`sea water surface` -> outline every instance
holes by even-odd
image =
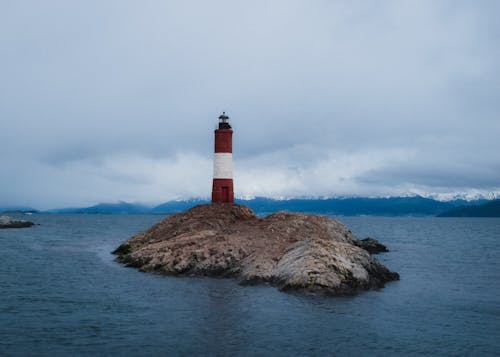
[[[339,217],[358,237],[373,236],[388,246],[392,252],[378,255],[377,259],[401,275],[401,281],[388,283],[384,289],[363,293],[357,296],[331,298],[284,293],[270,286],[241,286],[229,279],[164,277],[142,273],[115,263],[110,252],[131,235],[147,228],[163,217],[153,215],[39,215],[28,217],[41,225],[29,229],[0,230],[0,356],[76,356],[80,355],[167,356],[175,355],[266,356],[389,356],[393,355],[464,356],[492,356],[500,354],[500,218],[423,218]]]

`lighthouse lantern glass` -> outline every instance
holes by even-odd
[[[219,129],[231,129],[231,127],[228,122],[229,118],[230,117],[226,115],[224,111],[219,117]]]

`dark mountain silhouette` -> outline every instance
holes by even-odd
[[[31,207],[19,206],[0,206],[0,213],[4,214],[9,213],[38,213],[39,211]]]
[[[340,198],[318,199],[307,198],[299,199],[278,200],[260,197],[248,200],[236,199],[236,203],[250,207],[260,215],[272,213],[278,211],[284,211],[348,216],[355,215],[402,216],[434,216],[461,206],[484,203],[485,200],[470,201],[456,200],[444,202],[418,196],[410,197],[366,198],[361,197],[353,198]],[[102,214],[170,214],[182,212],[197,205],[209,203],[206,199],[192,199],[180,201],[169,201],[154,207],[150,207],[145,205],[122,202],[118,203],[102,203],[94,206],[83,208],[66,208],[47,211],[53,213]]]
[[[90,207],[80,208],[69,208],[55,209],[47,211],[49,213],[55,213],[78,214],[147,214],[151,213],[151,207],[143,205],[124,202],[120,202],[118,203],[101,203]]]
[[[461,200],[443,202],[418,196],[412,197],[367,198],[360,197],[356,198],[307,199],[274,200],[265,198],[257,198],[247,201],[235,200],[240,204],[245,204],[260,214],[273,212],[281,210],[310,213],[338,215],[381,215],[385,216],[428,215],[435,215],[468,202]]]
[[[500,200],[496,200],[488,202],[479,205],[465,206],[458,207],[442,213],[438,214],[438,217],[500,217]]]

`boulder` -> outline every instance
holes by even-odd
[[[361,240],[356,241],[355,244],[359,247],[363,248],[371,254],[377,254],[383,252],[387,252],[389,251],[386,246],[382,244],[377,240],[373,238],[369,237],[366,238]]]

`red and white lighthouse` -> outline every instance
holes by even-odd
[[[232,137],[233,131],[228,121],[229,117],[224,112],[219,117],[218,127],[215,131],[215,143],[214,166],[212,196],[212,203],[233,203],[234,201],[232,157]]]

